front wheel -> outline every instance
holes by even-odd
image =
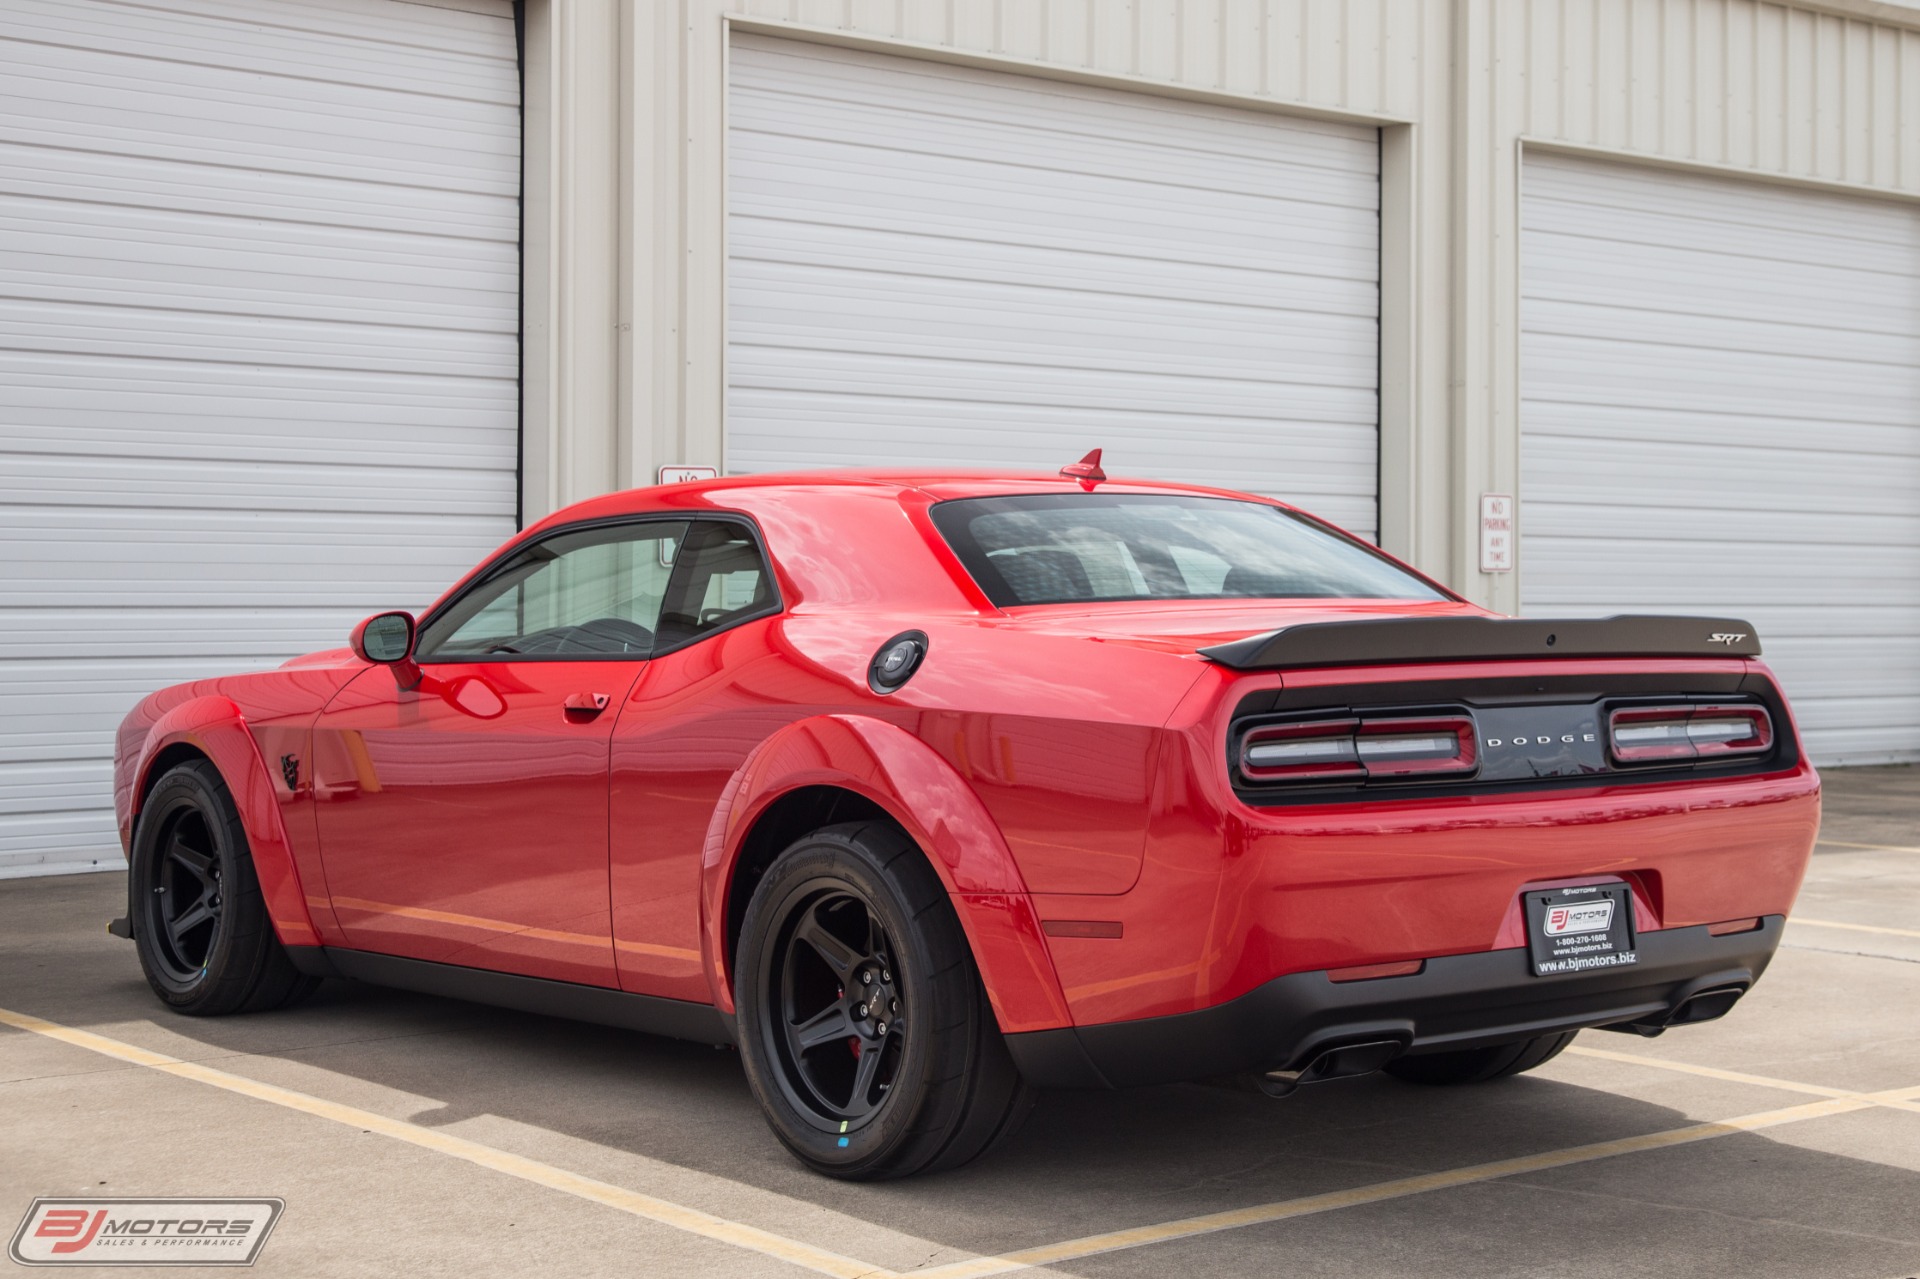
[[[1571,1043],[1578,1032],[1571,1031],[1490,1047],[1398,1057],[1383,1067],[1389,1073],[1406,1081],[1434,1085],[1457,1085],[1487,1082],[1532,1070],[1555,1057]]]
[[[174,1010],[193,1016],[267,1010],[299,999],[318,983],[295,969],[275,935],[257,881],[245,833],[225,782],[210,762],[196,759],[169,770],[153,787],[139,816],[130,866],[130,919],[142,968],[154,993]]]
[[[756,886],[744,919],[737,966],[736,997],[742,1056],[748,1078],[775,1134],[807,1166],[837,1179],[872,1180],[954,1168],[979,1157],[1013,1133],[1036,1096],[1016,1071],[987,1002],[964,935],[943,886],[917,849],[896,828],[878,822],[829,827],[803,838],[786,851]]]

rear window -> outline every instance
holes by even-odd
[[[978,498],[942,502],[930,508],[933,522],[985,594],[998,607],[1072,602],[1168,599],[1323,598],[1445,599],[1446,595],[1363,544],[1288,511],[1258,503],[1221,498],[1088,493]]]

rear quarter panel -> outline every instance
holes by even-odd
[[[1099,640],[1024,632],[1014,627],[958,626],[937,636],[937,652],[910,686],[919,712],[914,731],[965,779],[994,818],[1032,892],[1115,895],[1130,891],[1139,877],[1159,757],[1170,741],[1165,722],[1206,668],[1201,661]]]
[[[757,811],[802,785],[837,785],[873,799],[918,833],[930,859],[952,840],[1005,849],[1012,866],[975,881],[959,861],[941,869],[956,897],[996,896],[1005,902],[960,901],[963,921],[989,909],[1025,917],[1034,884],[1077,893],[1122,894],[1137,878],[1163,721],[1201,670],[1198,662],[1083,641],[1020,636],[954,616],[800,613],[738,628],[651,662],[624,705],[614,733],[612,763],[612,875],[616,946],[624,986],[669,997],[726,999],[723,956],[715,956],[714,910],[723,907],[730,863],[700,913],[701,859],[726,863],[733,853],[706,849],[717,810]],[[885,641],[909,628],[929,634],[929,654],[915,677],[895,695],[877,695],[866,685],[868,662]],[[810,734],[787,743],[775,769],[755,753],[792,727],[828,719],[865,723],[897,733],[926,759],[910,768],[865,741],[866,732]],[[969,795],[963,805],[942,790],[949,777]],[[1016,963],[1032,966],[1025,941],[1015,941]],[[1002,941],[1020,931],[982,925]]]

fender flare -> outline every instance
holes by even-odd
[[[976,794],[950,765],[922,741],[891,723],[858,715],[828,714],[792,722],[756,747],[728,782],[709,826],[702,855],[701,924],[703,963],[716,1006],[729,1015],[735,1013],[726,932],[730,892],[741,852],[758,819],[781,797],[805,786],[831,786],[857,793],[885,810],[923,850],[952,900],[1002,1032],[1012,1033],[1069,1026],[1072,1020],[1026,884],[997,827]]]
[[[290,946],[319,946],[323,942],[311,919],[282,818],[278,796],[240,707],[229,698],[208,694],[171,707],[150,727],[133,776],[137,779],[130,806],[130,830],[136,827],[155,759],[168,748],[180,744],[192,746],[212,762],[230,790],[251,850],[256,875],[269,916],[280,942]]]

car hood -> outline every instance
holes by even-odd
[[[327,666],[360,665],[360,661],[348,647],[318,651],[290,658],[281,664],[281,669],[301,668]]]
[[[1102,605],[1044,605],[1009,610],[1004,624],[1029,632],[1122,643],[1157,651],[1191,653],[1206,647],[1287,627],[1317,623],[1412,617],[1495,616],[1479,606],[1457,601],[1339,600],[1316,599],[1183,602],[1130,602]]]

